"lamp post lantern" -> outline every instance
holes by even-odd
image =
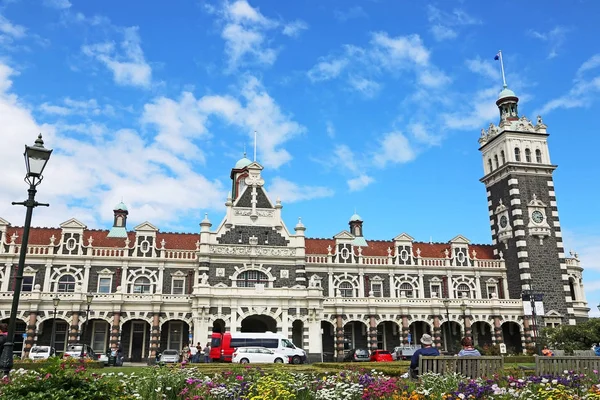
[[[449,306],[450,300],[446,298],[443,301],[446,313],[446,322],[447,326],[446,330],[447,332],[447,337],[445,334],[445,345],[446,351],[450,351],[449,347],[450,335],[451,335],[450,330],[449,310]]]
[[[467,332],[466,313],[467,305],[464,300],[463,301],[460,306],[460,307],[462,314],[463,321],[464,327],[464,331],[465,337],[470,336]]]
[[[26,207],[26,215],[21,244],[18,265],[16,273],[12,304],[9,322],[7,339],[0,357],[0,369],[8,376],[13,366],[13,360],[14,338],[16,327],[16,320],[23,279],[23,273],[28,244],[33,209],[38,206],[49,206],[49,204],[39,203],[35,201],[36,187],[40,184],[43,179],[42,174],[53,150],[44,148],[44,144],[41,133],[33,146],[25,146],[25,150],[24,154],[27,171],[25,181],[29,184],[28,197],[24,202],[13,202],[12,205],[22,205]]]
[[[57,309],[60,302],[60,299],[57,295],[53,300],[54,310],[53,315],[52,328],[52,332],[50,345],[51,349],[51,354],[55,344],[56,326],[56,319]],[[53,354],[56,354],[55,350]]]
[[[87,310],[85,316],[86,314],[86,319],[82,326],[80,337],[81,350],[80,355],[82,362],[85,355],[83,339],[84,333],[90,318],[89,317],[91,303],[92,303],[94,296],[92,293],[87,293],[86,296]]]

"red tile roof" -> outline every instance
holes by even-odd
[[[185,250],[195,250],[197,241],[201,238],[198,233],[175,233],[169,232],[165,233],[157,232],[157,248],[164,238],[166,249]],[[108,230],[86,230],[84,232],[84,242],[87,246],[89,236],[93,237],[92,246],[97,247],[125,247],[125,240],[121,238],[107,238]],[[57,245],[61,237],[62,230],[58,228],[44,228],[36,227],[30,229],[29,245],[48,245],[53,234]],[[450,243],[442,243],[413,242],[413,252],[416,257],[416,250],[420,249],[422,257],[433,258],[445,258],[444,249],[450,250]],[[335,252],[335,239],[317,238],[305,238],[306,254],[327,254],[328,245],[332,247],[332,252]],[[367,242],[368,246],[362,248],[362,256],[387,256],[388,247],[394,251],[394,241],[371,240]],[[478,259],[496,259],[493,253],[493,246],[481,244],[471,244],[468,248],[471,256],[474,249]],[[18,236],[16,243],[21,244],[23,227],[8,227],[6,239],[9,244],[12,234],[16,232]],[[131,231],[127,234],[132,245],[135,239],[135,232]]]

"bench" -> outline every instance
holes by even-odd
[[[419,374],[430,372],[439,374],[456,373],[469,378],[474,378],[486,376],[491,376],[502,371],[504,367],[504,359],[500,356],[467,356],[463,357],[453,356],[420,356],[419,361]]]
[[[600,369],[600,357],[596,356],[592,357],[574,356],[555,356],[551,357],[541,356],[535,356],[536,371],[536,375],[562,375],[565,370],[577,373],[582,373],[594,375],[594,370],[599,371]]]

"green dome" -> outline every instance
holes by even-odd
[[[234,169],[241,169],[246,167],[252,163],[253,162],[249,159],[245,157],[244,157],[236,162]]]
[[[499,95],[498,99],[500,99],[508,97],[516,97],[515,93],[511,90],[506,87],[499,93]]]
[[[115,206],[114,211],[118,211],[119,210],[123,211],[127,211],[127,207],[126,206],[122,201]]]
[[[351,216],[350,221],[350,222],[355,221],[362,221],[362,218],[357,214],[355,213]]]

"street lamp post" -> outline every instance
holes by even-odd
[[[28,246],[29,234],[33,210],[36,206],[47,206],[50,204],[39,203],[35,200],[36,188],[41,182],[43,178],[42,174],[52,152],[52,149],[46,149],[43,145],[42,135],[40,134],[35,142],[33,146],[25,146],[25,150],[24,155],[26,164],[27,172],[25,180],[29,185],[28,194],[28,199],[23,202],[13,202],[12,205],[21,205],[25,206],[27,210],[21,243],[19,260],[15,278],[15,285],[9,322],[7,341],[5,342],[3,350],[0,356],[0,369],[8,376],[13,366],[13,360],[14,338],[16,327],[16,319],[22,286],[24,265]]]
[[[90,318],[89,317],[91,303],[92,303],[94,296],[92,293],[87,293],[86,296],[87,310],[85,316],[86,314],[86,319],[82,326],[80,337],[80,341],[81,347],[80,357],[82,361],[85,355],[84,350],[84,346],[83,339],[84,333]]]
[[[55,342],[56,326],[56,319],[57,309],[60,302],[60,299],[57,295],[53,300],[54,310],[53,314],[52,331],[50,346],[51,348],[51,353],[53,348],[54,349]],[[53,353],[56,354],[56,352]]]
[[[445,345],[446,351],[449,351],[450,328],[449,311],[449,306],[450,300],[446,298],[443,301],[446,313],[446,322],[447,326],[446,330],[447,332],[447,336],[445,338]]]
[[[460,306],[460,307],[462,314],[463,321],[464,327],[464,331],[465,337],[471,336],[467,333],[466,313],[467,305],[464,300],[463,301]]]

